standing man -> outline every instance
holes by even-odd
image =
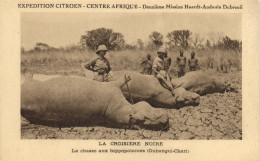
[[[110,81],[109,74],[109,73],[111,69],[109,62],[105,56],[108,50],[105,45],[99,45],[97,50],[96,53],[98,56],[99,57],[95,58],[91,61],[86,64],[85,63],[85,68],[94,72],[97,72],[97,75],[94,76],[94,80],[102,82],[106,82]]]
[[[172,78],[170,74],[169,73],[169,69],[171,64],[171,60],[172,61],[170,57],[168,57],[168,52],[165,53],[164,63],[164,67],[166,72],[170,79],[171,81]]]
[[[198,63],[198,59],[195,58],[195,52],[193,52],[191,53],[191,57],[192,58],[188,59],[188,64],[190,72],[191,71],[196,71],[197,69]]]
[[[153,61],[150,54],[147,54],[147,59],[143,60],[141,64],[141,65],[143,68],[142,74],[143,73],[144,74],[151,75],[152,73],[152,69]]]
[[[167,51],[163,48],[160,48],[157,53],[158,55],[154,60],[152,69],[154,73],[154,75],[159,81],[162,86],[167,89],[171,92],[173,96],[175,95],[173,89],[166,71],[165,72],[164,60],[166,52]]]
[[[186,64],[186,57],[183,56],[183,52],[181,49],[180,54],[181,55],[177,57],[178,72],[178,77],[181,77],[185,75],[185,71],[184,71]]]

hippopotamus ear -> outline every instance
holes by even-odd
[[[225,86],[225,90],[228,91],[230,91],[231,85],[231,83],[229,81],[225,80],[224,82]]]
[[[226,86],[230,86],[232,84],[228,83],[230,82],[226,80],[224,81]]]
[[[238,93],[238,90],[236,88],[232,87],[231,83],[227,81],[225,81],[225,92],[233,92]]]
[[[232,87],[232,86],[229,82],[229,85],[228,83],[225,90],[228,92],[231,92],[238,93],[238,90],[236,88]]]
[[[226,80],[224,81],[225,85],[228,85],[228,81]]]

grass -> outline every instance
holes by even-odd
[[[48,50],[42,51],[26,52],[21,54],[21,68],[24,69],[25,68],[34,72],[34,73],[51,74],[81,74],[81,64],[90,61],[95,56],[95,52],[92,52],[85,49],[75,49],[70,51],[62,50]],[[214,70],[220,72],[224,72],[241,71],[242,56],[241,52],[216,50],[205,49],[203,50],[195,50],[196,56],[199,61],[199,66],[200,70]],[[156,51],[152,52],[138,50],[134,51],[130,50],[126,50],[122,51],[109,51],[106,56],[111,64],[112,70],[129,70],[140,71],[142,70],[140,64],[143,58],[145,58],[147,53],[151,54],[154,59],[157,56]],[[178,49],[174,51],[169,51],[168,54],[173,60],[171,67],[173,73],[176,74],[176,63],[175,61],[179,53]],[[190,53],[194,50],[188,49],[190,50],[184,50],[184,56],[190,59]],[[188,72],[188,68],[186,65],[186,69]]]

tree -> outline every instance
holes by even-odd
[[[135,45],[127,44],[124,46],[124,49],[129,50],[136,50],[137,47]]]
[[[51,47],[47,44],[39,42],[37,42],[34,48],[35,51],[39,51],[44,50],[53,49],[53,47]]]
[[[205,40],[198,34],[193,34],[191,40],[191,41],[195,48],[197,48],[201,46],[202,46],[202,42]]]
[[[210,40],[213,48],[217,46],[218,43],[222,40],[224,36],[222,35],[225,35],[221,32],[211,32],[207,34],[208,39]]]
[[[86,45],[89,49],[94,50],[96,50],[98,46],[99,45],[104,44],[110,50],[118,50],[123,48],[125,44],[124,36],[121,33],[115,32],[111,29],[102,28],[98,28],[90,31],[87,31],[86,35],[82,35],[80,40],[80,44],[84,46]]]
[[[169,39],[169,42],[166,43],[170,46],[168,47],[177,46],[178,46],[179,42],[177,38],[178,38],[177,33],[177,31],[173,31],[173,32],[168,33],[166,37]]]
[[[155,44],[156,48],[158,48],[163,45],[163,35],[160,33],[156,31],[152,32],[149,36],[150,40]]]
[[[173,31],[167,34],[167,37],[169,40],[168,44],[170,45],[181,46],[184,48],[186,48],[190,45],[189,44],[190,37],[192,34],[193,33],[188,30],[177,30]]]
[[[123,48],[125,44],[124,37],[121,33],[112,33],[110,37],[108,46],[109,46],[108,48],[112,50],[119,50]]]
[[[226,36],[221,40],[223,41],[219,42],[218,47],[221,49],[229,50],[227,49],[234,50],[240,50],[240,46],[242,45],[242,42],[240,42],[237,40],[233,40],[231,39],[227,36]]]
[[[39,47],[49,48],[49,45],[48,45],[44,43],[38,42],[37,41],[36,46]]]

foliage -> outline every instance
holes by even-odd
[[[200,35],[196,33],[197,34],[193,34],[191,38],[191,42],[195,48],[201,48],[203,45],[202,44],[204,40],[204,38],[200,36]]]
[[[126,44],[124,48],[126,50],[136,50],[137,48],[137,46],[129,44]]]
[[[207,34],[208,40],[210,40],[211,44],[213,48],[217,46],[218,43],[222,40],[224,36],[222,35],[225,35],[221,32],[211,32]]]
[[[156,47],[157,48],[158,48],[163,45],[163,35],[160,33],[156,31],[155,31],[153,32],[149,35],[149,37],[150,39]]]
[[[167,38],[169,39],[169,43],[168,43],[171,47],[172,45],[176,46],[180,46],[184,48],[187,48],[189,46],[189,42],[188,44],[191,35],[193,35],[191,34],[193,33],[188,30],[176,30],[174,31],[173,31],[167,34]]]
[[[47,44],[43,43],[37,42],[35,47],[34,48],[35,51],[37,51],[49,49],[49,46]]]
[[[240,42],[237,40],[232,40],[228,37],[226,36],[221,40],[223,41],[219,42],[218,46],[220,49],[231,50],[240,50],[242,46],[242,42]]]
[[[104,44],[110,50],[119,50],[123,48],[125,44],[124,36],[121,33],[115,32],[111,29],[102,28],[98,28],[87,32],[86,34],[81,36],[80,43],[80,44],[84,46],[86,45],[89,49],[94,50],[96,50],[98,46],[99,45]]]
[[[27,51],[21,46],[21,66],[24,67],[35,68],[37,72],[41,72],[47,68],[52,68],[53,73],[60,71],[76,73],[80,73],[80,64],[91,60],[95,54],[94,52],[99,44],[105,44],[110,51],[108,52],[107,56],[111,64],[113,70],[119,70],[123,69],[130,70],[136,70],[141,71],[140,61],[142,57],[145,58],[147,53],[151,53],[154,58],[156,55],[156,50],[163,45],[163,35],[160,33],[155,31],[150,34],[148,43],[138,38],[135,44],[125,44],[124,37],[121,33],[117,33],[110,29],[100,28],[94,30],[88,31],[86,35],[82,35],[80,45],[72,45],[65,47],[56,48],[52,47],[47,44],[38,42],[32,50]],[[180,49],[184,51],[184,56],[189,58],[191,52],[195,52],[199,62],[200,69],[211,69],[222,72],[227,72],[241,70],[242,50],[242,41],[232,39],[220,33],[209,33],[206,38],[198,34],[193,34],[188,30],[176,30],[166,34],[169,41],[164,43],[167,49],[168,47],[168,55],[175,61]],[[172,68],[174,72],[176,69],[176,63],[173,63]]]
[[[85,63],[93,59],[96,54],[93,51],[82,48],[76,48],[72,47],[70,48],[65,48],[62,50],[50,50],[42,51],[26,52],[21,55],[21,68],[28,68],[32,70],[36,73],[49,74],[81,74],[81,63]],[[213,70],[221,72],[225,72],[240,71],[242,68],[242,56],[241,51],[225,50],[215,49],[217,50],[207,49],[188,49],[183,51],[186,58],[190,58],[190,54],[193,50],[196,54],[196,57],[199,61],[199,70]],[[156,51],[150,51],[135,49],[131,50],[109,51],[106,56],[111,64],[112,70],[129,70],[142,71],[141,62],[142,58],[146,58],[147,52],[152,55],[152,59],[157,56]],[[179,53],[179,49],[174,49],[168,52],[168,56],[174,61],[171,66],[171,70],[174,74],[177,70],[177,66],[175,61]],[[185,71],[188,71],[188,67],[186,67]]]

